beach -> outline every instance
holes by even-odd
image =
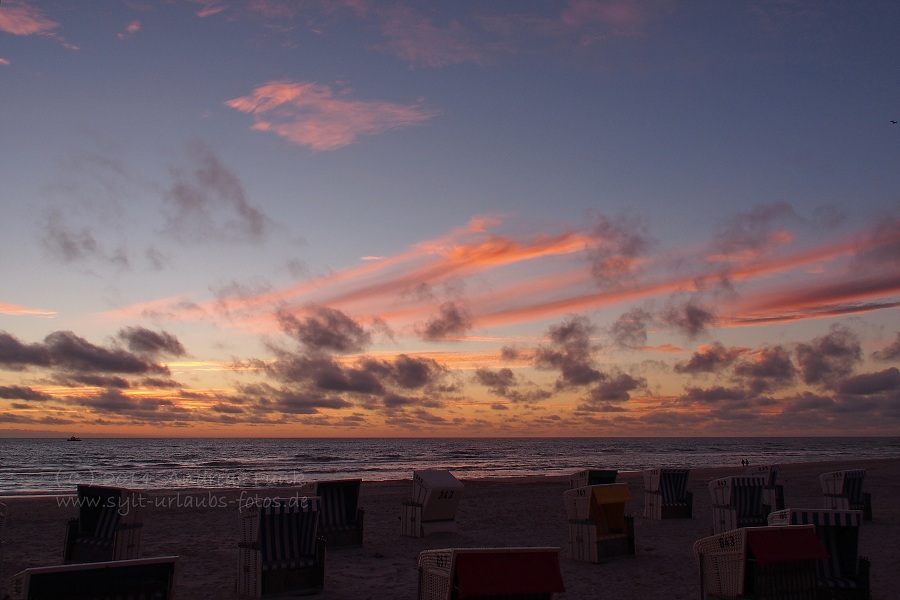
[[[567,529],[562,494],[568,487],[568,477],[561,476],[478,479],[463,479],[466,488],[457,513],[457,531],[418,538],[400,536],[400,506],[411,494],[411,479],[362,483],[359,503],[365,510],[364,546],[327,552],[325,589],[315,599],[416,599],[418,554],[423,550],[436,548],[550,546],[561,548],[560,565],[567,592],[556,597],[573,600],[595,598],[679,600],[699,598],[699,574],[692,548],[694,541],[712,534],[712,507],[707,485],[711,479],[744,473],[742,466],[726,467],[692,470],[688,487],[694,494],[693,519],[650,520],[642,516],[644,495],[642,473],[620,473],[617,481],[627,483],[634,499],[626,505],[626,512],[635,516],[636,557],[622,557],[598,564],[574,561],[566,557]],[[238,502],[251,496],[270,497],[291,495],[292,489],[249,488],[245,489],[153,491],[142,515],[142,557],[177,555],[176,597],[182,599],[233,598],[238,556]],[[878,600],[900,598],[900,507],[900,459],[781,464],[779,476],[788,508],[822,508],[819,474],[829,471],[862,468],[868,470],[864,489],[872,494],[874,519],[863,524],[860,539],[860,554],[871,559],[872,598]],[[66,521],[76,515],[76,509],[54,497],[3,497],[8,509],[4,538],[0,596],[8,592],[9,577],[24,568],[61,564]]]

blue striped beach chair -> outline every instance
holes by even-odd
[[[863,486],[867,471],[863,469],[855,469],[824,473],[819,476],[824,498],[824,505],[825,509],[846,510],[858,510],[863,511],[863,518],[867,521],[872,521],[872,509],[871,494],[863,491]]]
[[[849,600],[867,600],[871,597],[870,584],[870,561],[858,554],[860,528],[863,516],[860,510],[848,510],[787,509],[769,514],[768,520],[769,525],[814,525],[816,534],[828,553],[828,558],[817,561],[817,580],[821,598]]]
[[[693,493],[686,490],[690,474],[690,469],[659,468],[644,471],[644,516],[653,519],[680,518],[692,518]]]
[[[763,493],[765,486],[765,478],[756,476],[752,477],[732,476],[714,480],[709,483],[709,490],[712,501],[713,515],[713,533],[716,534],[740,528],[766,525],[771,508],[763,503]]]
[[[77,485],[78,518],[68,520],[64,548],[64,562],[71,563],[124,560],[140,558],[140,554],[142,523],[140,517],[146,499],[144,494],[139,491],[122,488],[88,485]]]
[[[241,527],[241,540],[238,545],[239,555],[237,582],[237,594],[243,598],[259,598],[317,593],[324,588],[325,541],[317,535],[321,510],[321,498],[296,496],[291,498],[274,498],[240,507]]]
[[[579,471],[570,476],[569,481],[569,489],[574,489],[594,485],[602,485],[615,483],[619,471],[610,469],[589,469]]]
[[[327,548],[332,549],[344,547],[360,546],[363,542],[364,509],[358,505],[361,483],[360,479],[341,480],[314,482],[305,487],[304,491],[313,496],[319,496],[322,500],[322,509],[319,525],[319,535],[325,539]]]

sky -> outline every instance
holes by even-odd
[[[1,0],[0,28],[0,436],[326,437],[900,435],[900,137],[900,2],[614,0],[405,2],[357,0],[100,0],[93,2]]]

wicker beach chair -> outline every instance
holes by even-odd
[[[765,478],[756,476],[752,477],[731,476],[714,480],[709,483],[709,490],[712,501],[713,533],[716,534],[744,527],[750,527],[763,525],[767,524],[767,516],[771,511],[771,507],[763,503],[763,492],[765,485]]]
[[[319,496],[322,500],[322,507],[318,531],[320,536],[325,539],[326,545],[329,550],[338,548],[360,546],[363,542],[364,509],[359,506],[361,479],[347,479],[330,481],[313,482],[304,487],[303,492],[310,496]]]
[[[616,479],[618,474],[618,470],[600,469],[590,469],[579,471],[570,476],[569,483],[569,489],[574,489],[594,485],[600,485],[616,483]]]
[[[870,578],[870,560],[858,556],[860,527],[863,516],[861,511],[808,509],[787,509],[769,514],[768,519],[769,525],[777,526],[786,525],[814,525],[816,534],[828,553],[828,558],[817,561],[817,580],[819,596],[822,600],[867,600],[871,597]]]
[[[318,534],[318,529],[322,502],[320,497],[295,496],[291,498],[274,498],[240,507],[241,531],[241,540],[238,545],[237,593],[240,598],[260,598],[312,594],[320,591],[324,588],[325,542]]]
[[[597,563],[610,558],[635,555],[634,517],[625,514],[625,504],[633,499],[626,483],[582,487],[564,492],[563,497],[566,510],[569,539],[568,546],[568,557],[572,559]]]
[[[512,600],[551,600],[556,593],[565,593],[565,588],[559,566],[559,548],[549,547],[520,547],[516,548],[455,548],[427,550],[420,553],[418,563],[419,577],[417,600],[491,600],[495,599]]]
[[[164,556],[149,558],[98,562],[29,568],[14,575],[10,583],[10,599],[16,600],[168,600],[174,597],[177,556]]]
[[[765,482],[763,490],[763,503],[771,507],[773,511],[785,509],[784,498],[784,486],[777,483],[779,469],[779,465],[760,465],[758,466],[748,467],[745,471],[745,475],[751,477],[760,476],[764,478]]]
[[[457,507],[464,491],[464,485],[447,470],[428,469],[413,472],[413,480],[412,499],[401,504],[401,534],[409,536],[418,537],[441,532],[455,532],[457,528],[455,519]]]
[[[653,519],[680,518],[692,518],[693,493],[686,490],[690,474],[690,469],[658,468],[644,471],[644,516]]]
[[[722,600],[746,599],[787,600],[817,600],[816,562],[827,556],[826,550],[816,536],[813,525],[741,528],[698,540],[692,548],[699,561],[701,600],[714,598]]]
[[[70,519],[67,523],[63,557],[66,563],[113,561],[139,558],[141,552],[142,510],[147,502],[147,496],[138,490],[90,485],[77,485],[78,518]]]
[[[863,491],[863,486],[867,470],[861,469],[824,473],[819,476],[824,498],[824,505],[825,509],[846,510],[861,510],[865,521],[872,521],[872,503],[871,494]]]

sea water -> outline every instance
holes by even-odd
[[[875,438],[827,437],[704,438],[466,438],[288,439],[209,438],[85,439],[79,442],[62,439],[0,439],[0,495],[72,494],[77,483],[149,489],[243,488],[302,484],[309,481],[356,477],[365,480],[394,480],[410,478],[413,470],[428,468],[448,469],[461,478],[505,477],[570,474],[584,468],[599,468],[636,471],[657,467],[700,467],[739,466],[744,459],[761,464],[900,457],[900,437]]]

